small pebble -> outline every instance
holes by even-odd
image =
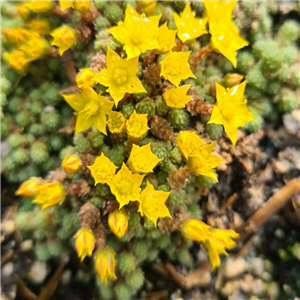
[[[32,283],[34,284],[38,284],[42,283],[45,279],[48,273],[47,264],[44,262],[39,262],[37,261],[33,263],[29,272],[27,275],[28,280]]]
[[[234,259],[229,257],[225,262],[224,267],[224,276],[229,279],[234,278],[244,273],[249,270],[249,263],[246,262],[244,258],[240,257],[241,258]]]

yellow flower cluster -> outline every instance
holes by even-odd
[[[95,163],[91,166],[87,167],[91,170],[91,174],[95,181],[95,185],[99,183],[104,184],[104,183],[108,184],[112,193],[116,198],[119,203],[119,209],[133,201],[139,201],[139,211],[143,217],[144,214],[156,225],[158,217],[171,217],[171,216],[165,203],[170,193],[159,191],[155,191],[153,186],[148,181],[146,187],[142,192],[140,187],[144,178],[145,174],[153,172],[153,169],[160,160],[151,150],[150,143],[141,147],[134,144],[133,145],[131,153],[127,162],[128,168],[124,163],[119,171],[115,175],[116,166],[102,153],[100,157],[96,158]],[[116,219],[124,219],[124,215],[118,214],[112,220],[109,228],[118,236],[117,232],[119,231]],[[122,236],[127,230],[127,226],[123,226]]]
[[[206,224],[199,220],[195,219],[191,219],[181,223],[180,230],[183,236],[186,238],[194,241],[203,243],[204,248],[208,253],[211,264],[213,270],[220,266],[220,255],[227,255],[226,250],[234,248],[236,244],[233,240],[238,238],[239,234],[232,230],[223,230],[212,228]]]
[[[24,196],[22,197],[30,198],[35,197],[35,199],[31,202],[41,205],[42,209],[54,206],[64,201],[65,196],[65,192],[64,188],[62,184],[58,182],[47,183],[42,179],[33,177],[23,183],[16,192],[15,194],[19,196]]]
[[[48,54],[50,46],[46,40],[36,31],[20,28],[14,29],[4,29],[3,32],[7,42],[17,49],[5,54],[5,57],[7,61],[17,72],[21,73],[25,73],[28,69],[29,63],[42,57]],[[44,20],[46,23],[48,22]]]
[[[206,176],[211,178],[217,182],[217,176],[212,170],[220,164],[224,160],[212,154],[215,142],[209,144],[205,144],[195,132],[189,131],[181,131],[178,135],[176,139],[177,144],[182,154],[187,160],[187,166],[191,173],[195,175],[201,175]]]

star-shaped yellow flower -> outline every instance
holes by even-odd
[[[197,155],[191,156],[188,158],[187,165],[188,169],[190,170],[192,174],[197,175],[203,175],[208,177],[211,178],[217,182],[218,182],[216,174],[211,170],[215,168],[215,167],[223,161],[223,159],[211,154],[213,150],[215,143],[214,141],[213,143],[201,146]]]
[[[175,42],[176,30],[172,30],[168,29],[167,24],[167,22],[166,22],[161,26],[159,27],[158,31],[158,35],[157,39],[159,47],[156,49],[160,52],[166,52],[172,50],[172,49],[176,44]]]
[[[192,99],[192,97],[187,95],[187,93],[191,85],[185,85],[180,87],[167,90],[163,95],[163,97],[165,100],[168,107],[173,108],[184,108],[186,104],[190,102]]]
[[[224,1],[226,0],[217,1],[213,0],[209,1],[205,0],[207,1],[203,1],[204,7],[205,7],[208,19],[209,22],[213,21],[217,21],[217,22],[221,19],[225,17],[231,19],[232,12],[235,6],[238,1]]]
[[[217,21],[212,21],[214,20],[209,21],[209,33],[211,34],[210,45],[215,52],[223,54],[233,65],[236,69],[236,55],[237,55],[236,51],[248,45],[249,42],[242,38],[239,34],[238,28],[237,27],[230,18],[225,17]]]
[[[124,22],[119,22],[118,25],[109,29],[108,32],[112,34],[117,40],[123,44],[125,44],[124,49],[126,52],[128,60],[129,59],[136,57],[147,50],[150,50],[159,48],[157,40],[158,30],[158,26],[159,20],[161,15],[151,17],[147,18],[142,15],[139,15],[132,7],[128,5],[126,9]]]
[[[108,184],[110,187],[111,191],[115,196],[120,205],[119,209],[126,205],[131,201],[140,201],[140,190],[141,192],[140,186],[145,175],[134,174],[128,169],[124,163],[118,172]]]
[[[214,107],[212,113],[211,118],[208,123],[222,124],[228,136],[234,145],[236,144],[237,135],[237,131],[238,127],[242,127],[248,122],[254,119],[253,115],[249,111],[247,108],[247,102],[244,98],[244,92],[246,84],[246,81],[245,81],[239,85],[226,89],[217,83],[215,83],[216,87],[216,91],[217,103]]]
[[[180,40],[183,42],[197,38],[207,33],[206,27],[207,19],[208,18],[196,18],[194,13],[192,12],[189,1],[187,3],[184,10],[181,14],[180,17],[177,13],[173,13],[174,21],[178,30],[177,34]]]
[[[93,177],[95,181],[95,186],[99,183],[103,184],[108,183],[109,183],[114,176],[117,168],[114,164],[114,163],[110,161],[110,159],[106,157],[103,153],[98,157],[97,157],[93,165],[87,167],[90,169],[92,177]]]
[[[189,131],[181,131],[176,138],[177,146],[178,146],[180,151],[187,160],[189,156],[193,155],[197,155],[201,146],[205,144],[196,133],[197,132]]]
[[[75,44],[76,40],[76,35],[75,31],[71,28],[65,25],[62,26],[58,28],[57,28],[50,33],[50,35],[54,38],[51,44],[57,46],[59,54],[61,55],[67,50]]]
[[[108,119],[107,124],[110,132],[114,134],[123,132],[125,129],[126,118],[125,117],[121,112],[113,111],[111,111],[108,116]]]
[[[106,116],[111,110],[114,104],[114,103],[103,96],[99,95],[90,87],[86,87],[81,93],[72,95],[63,95],[65,100],[73,109],[77,111],[77,117],[75,130],[75,134],[76,134],[87,129],[93,125],[102,133],[106,134]]]
[[[140,203],[139,207],[138,212],[140,212],[142,216],[146,215],[146,216],[156,227],[157,221],[157,219],[160,218],[168,217],[172,219],[172,217],[165,203],[171,193],[172,192],[156,191],[153,186],[147,180],[147,183],[146,188],[142,191],[140,199]]]
[[[151,150],[150,145],[151,147],[151,143],[147,144],[147,145],[140,147],[134,144],[132,146],[131,152],[129,158],[127,162],[127,164],[131,170],[135,173],[149,173],[153,172],[153,168],[157,165],[157,163],[161,161]]]
[[[179,86],[181,80],[183,80],[189,78],[189,77],[196,78],[194,74],[191,72],[189,63],[188,62],[188,58],[191,52],[175,52],[169,51],[166,55],[165,59],[162,61],[161,66],[161,76],[165,76],[163,77],[168,80],[174,85],[177,87]]]
[[[107,68],[102,70],[96,75],[94,79],[103,85],[109,87],[107,90],[110,94],[114,100],[117,107],[119,101],[123,98],[126,93],[134,93],[147,92],[144,88],[136,75],[138,71],[138,57],[127,60],[121,58],[118,54],[108,47],[108,51],[106,59],[107,61]]]
[[[138,139],[142,137],[147,133],[149,128],[148,125],[147,114],[137,114],[135,110],[134,111],[130,117],[126,122],[126,129],[127,133],[130,137]]]

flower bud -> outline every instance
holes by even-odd
[[[136,4],[143,9],[143,10],[146,14],[148,16],[153,14],[155,10],[156,6],[156,1],[152,0],[144,0],[140,1],[136,1]]]
[[[96,74],[93,70],[88,68],[84,68],[79,71],[76,76],[76,81],[78,88],[82,89],[83,88],[87,86],[94,87],[96,84],[96,80],[95,82],[94,77]]]
[[[63,170],[68,174],[72,174],[77,173],[80,167],[80,159],[75,155],[67,155],[62,162],[61,167],[62,165]]]
[[[81,228],[77,233],[75,237],[76,239],[75,244],[75,248],[77,252],[78,256],[82,262],[86,256],[91,256],[93,251],[95,247],[95,239],[93,234],[90,230],[83,228]]]
[[[229,87],[232,87],[236,85],[240,84],[240,83],[244,77],[242,75],[235,73],[231,74],[229,74],[225,75],[221,82],[221,86],[222,84],[225,88]]]
[[[127,232],[128,228],[128,217],[126,213],[122,210],[117,210],[110,214],[108,218],[108,223],[111,230],[116,236],[120,238]]]
[[[67,50],[75,44],[76,40],[76,35],[75,31],[71,28],[65,25],[61,26],[62,27],[57,28],[50,33],[50,34],[54,39],[51,44],[57,46],[59,54],[61,55]]]
[[[21,185],[15,193],[15,195],[17,195],[22,196],[27,198],[31,198],[35,196],[39,193],[39,185],[42,185],[44,182],[45,181],[41,178],[33,177],[23,183]]]
[[[27,20],[30,16],[30,12],[28,8],[23,5],[23,3],[19,4],[17,4],[17,8],[19,16],[24,20]]]
[[[98,249],[96,253],[95,263],[95,267],[98,274],[101,280],[105,283],[107,283],[107,279],[110,277],[114,280],[117,278],[115,274],[115,269],[116,263],[115,254],[114,250],[110,247],[109,246],[105,246],[105,247]]]
[[[186,221],[181,224],[180,230],[182,234],[185,238],[193,240],[193,241],[202,242],[208,239],[211,234],[210,229],[209,231],[210,226],[199,220],[195,219],[191,219]]]
[[[37,196],[32,202],[41,205],[43,209],[54,206],[55,205],[63,201],[65,197],[65,191],[61,183],[57,182],[52,182],[54,183],[50,183],[44,184],[39,186],[39,192]]]

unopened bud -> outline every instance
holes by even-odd
[[[67,155],[62,162],[61,167],[62,165],[63,170],[68,174],[72,174],[77,173],[80,167],[80,159],[75,155]]]
[[[63,201],[65,197],[65,191],[61,183],[57,182],[52,182],[54,183],[50,183],[44,184],[39,186],[39,192],[37,196],[32,202],[41,205],[43,209],[54,206],[59,203]]]
[[[90,230],[83,228],[81,228],[77,233],[76,235],[75,248],[79,257],[82,262],[86,256],[91,256],[93,251],[95,247],[95,239],[93,234]]]
[[[81,89],[87,86],[94,87],[96,84],[96,80],[95,82],[94,77],[96,74],[93,70],[88,68],[85,68],[81,70],[77,73],[76,78],[77,87]]]
[[[35,196],[39,193],[39,185],[42,185],[44,182],[45,181],[41,178],[33,177],[23,183],[21,185],[15,193],[15,195],[22,196],[27,198],[31,198]]]
[[[128,228],[128,217],[126,213],[122,210],[117,210],[110,214],[108,218],[108,223],[111,230],[116,236],[120,238],[127,232]]]
[[[115,270],[116,263],[115,254],[114,250],[110,247],[109,246],[105,246],[105,247],[98,249],[96,253],[95,262],[95,266],[97,273],[102,281],[107,284],[107,280],[110,276],[114,281],[116,279]]]
[[[228,87],[232,87],[236,85],[240,84],[240,83],[244,77],[242,75],[235,73],[231,74],[229,74],[225,75],[221,82],[221,85],[226,88]]]

